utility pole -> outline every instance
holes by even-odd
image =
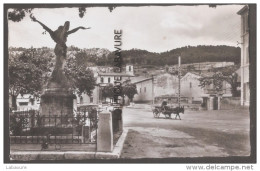
[[[154,75],[152,75],[152,105],[154,105]]]
[[[180,85],[181,77],[181,56],[179,56],[178,59],[178,80],[179,80],[178,84],[179,82],[178,87],[178,106],[180,109],[180,103],[181,99],[180,95],[181,97],[181,83]]]
[[[199,74],[201,74],[200,61],[201,63],[201,56],[199,56]]]

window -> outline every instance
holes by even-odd
[[[104,78],[102,76],[101,78],[101,83],[105,82],[104,81]]]
[[[90,103],[93,103],[93,97],[90,97]]]
[[[190,82],[190,88],[192,88],[192,82]]]
[[[141,87],[140,89],[140,94],[141,92]]]
[[[28,102],[19,102],[19,105],[22,106],[28,106]]]
[[[110,83],[110,76],[108,79],[108,83]]]
[[[129,66],[129,71],[131,71],[131,66]]]
[[[80,100],[80,104],[83,104],[83,97],[81,95]]]
[[[144,92],[146,92],[146,87],[144,87]]]
[[[31,105],[34,105],[35,100],[32,98],[30,98],[30,101]]]
[[[242,28],[243,34],[244,34],[248,32],[248,14],[244,14],[246,15],[243,15],[243,24]]]
[[[249,62],[249,50],[247,46],[246,48],[246,64],[250,63]]]
[[[117,81],[121,81],[122,79],[122,77],[120,76],[114,76],[114,80]]]

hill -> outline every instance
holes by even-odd
[[[233,62],[236,64],[240,64],[240,48],[238,47],[224,46],[198,46],[194,47],[190,46],[186,46],[186,47],[179,48],[169,51],[161,53],[154,53],[143,50],[134,49],[122,51],[122,56],[124,63],[131,63],[137,65],[155,65],[160,66],[169,65],[173,65],[178,63],[178,56],[180,56],[181,54],[183,64],[203,62],[223,62],[221,61]]]
[[[181,55],[182,59],[182,64],[194,63],[203,62],[221,62],[225,61],[229,62],[233,62],[236,64],[240,64],[240,47],[224,46],[204,46],[189,46],[183,47],[160,53],[156,53],[145,50],[136,49],[126,50],[121,51],[121,55],[123,60],[123,65],[129,63],[133,64],[137,66],[158,66],[173,65],[178,63],[178,56]],[[105,65],[110,66],[114,66],[114,61],[115,53],[108,50],[100,48],[84,49],[80,49],[71,45],[68,49],[67,57],[74,56],[78,57],[79,61],[78,62],[82,64],[94,66],[93,65],[103,66]],[[21,52],[25,50],[25,48],[17,48],[11,47],[8,52]],[[37,48],[36,50],[44,49],[45,50],[53,51],[54,50],[44,47],[42,48]]]

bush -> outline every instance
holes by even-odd
[[[26,128],[26,125],[28,125],[28,121],[25,115],[16,115],[12,114],[11,116],[10,114],[10,129],[11,135],[21,135],[24,128]]]

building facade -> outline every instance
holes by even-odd
[[[137,85],[136,86],[138,94],[135,95],[133,99],[133,102],[138,103],[148,103],[152,101],[153,99],[153,78],[149,78],[141,80],[133,83]]]
[[[112,71],[111,67],[107,68],[109,69],[103,68],[100,70],[96,68],[92,68],[95,78],[96,76],[96,81],[97,85],[95,87],[91,96],[89,96],[86,94],[82,94],[81,96],[77,96],[77,104],[81,105],[92,104],[98,104],[104,102],[108,102],[111,100],[110,99],[102,97],[102,87],[106,86],[110,84],[114,85],[114,81],[117,80],[121,80],[120,82],[122,83],[127,80],[130,80],[131,77],[134,77],[134,70],[133,65],[126,65],[125,70],[126,71],[118,73],[116,72],[112,72]]]
[[[250,97],[249,78],[249,67],[250,63],[249,58],[249,35],[248,18],[248,14],[249,10],[248,6],[244,6],[241,10],[236,13],[241,16],[241,58],[241,105],[245,106],[249,106],[250,102]]]
[[[135,95],[133,101],[136,103],[150,103],[153,101],[153,97],[168,97],[174,100],[175,97],[178,98],[178,81],[179,81],[177,76],[166,73],[158,75],[153,78],[152,77],[137,81],[132,83],[136,84],[138,94]],[[201,78],[200,74],[188,72],[181,79],[181,96],[186,102],[191,104],[194,103],[203,103],[203,99],[208,99],[213,92],[210,91],[214,89],[213,85],[206,86],[205,88],[201,88],[199,78]],[[222,96],[224,97],[228,97],[232,96],[231,92],[231,88],[229,84],[225,81],[223,81]]]
[[[23,96],[20,94],[19,94],[16,99],[16,103],[17,109],[18,111],[33,110],[38,110],[40,105],[40,98],[36,98],[32,95],[28,94],[24,94]],[[9,100],[9,107],[12,107],[12,99],[10,98],[12,98],[10,95]]]

